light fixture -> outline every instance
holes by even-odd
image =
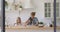
[[[21,12],[23,8],[21,2],[19,2],[18,8],[19,6],[18,10],[19,8],[19,15],[20,17],[20,12]]]
[[[20,12],[21,12],[23,7],[22,6],[21,2],[19,0],[18,2],[15,0],[13,1],[15,2],[13,2],[15,7],[15,11],[18,11],[20,17]]]
[[[22,11],[23,7],[22,8],[22,4],[23,3],[19,2],[19,10]]]

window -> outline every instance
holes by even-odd
[[[45,17],[51,17],[51,3],[45,3]]]
[[[56,3],[56,17],[59,17],[59,3]]]

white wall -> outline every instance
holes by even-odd
[[[60,26],[60,17],[59,17],[56,19],[56,24],[57,26]],[[59,2],[59,12],[60,12],[60,0],[56,0],[56,2]],[[60,13],[59,14],[60,14]]]
[[[47,1],[49,0],[31,0],[31,2],[34,7],[35,8],[29,8],[31,9],[28,8],[24,9],[20,12],[20,16],[23,23],[24,22],[30,17],[30,13],[33,11],[37,12],[36,13],[36,17],[37,17],[39,21],[43,21],[43,22],[48,24],[51,23],[51,18],[48,19],[44,17],[44,3],[47,2],[52,2],[50,3],[54,2],[51,0]],[[13,12],[12,11],[10,12],[6,12],[6,18],[7,20],[10,24],[15,23],[18,16],[18,11],[16,12],[17,11]],[[14,13],[15,13],[15,14],[14,15]]]

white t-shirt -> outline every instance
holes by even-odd
[[[21,26],[23,24],[18,23],[20,24],[15,23],[14,26]]]

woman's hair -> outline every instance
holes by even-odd
[[[17,19],[17,23],[21,23],[21,18],[19,16]]]
[[[20,19],[20,17],[17,18]]]
[[[32,12],[31,15],[34,16],[35,16],[36,12]]]

